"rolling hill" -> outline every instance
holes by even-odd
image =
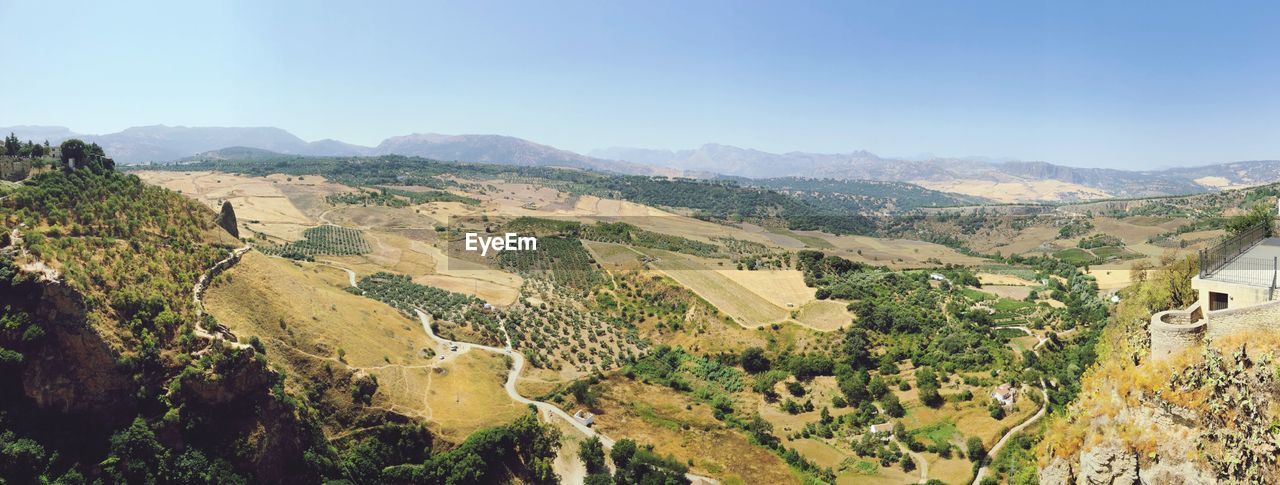
[[[108,155],[124,163],[175,161],[197,155],[214,158],[237,156],[225,148],[262,150],[287,155],[310,156],[359,156],[402,155],[468,162],[543,167],[563,167],[631,175],[649,175],[712,178],[719,176],[765,179],[794,177],[840,180],[862,180],[910,183],[930,190],[1002,202],[1053,202],[1158,196],[1195,193],[1280,182],[1280,160],[1233,161],[1201,166],[1140,171],[1071,167],[1040,161],[997,161],[981,158],[938,158],[908,159],[884,157],[865,151],[832,154],[801,152],[773,153],[721,144],[706,144],[696,149],[675,151],[637,148],[612,148],[592,151],[586,155],[510,136],[475,134],[456,135],[418,134],[390,137],[372,148],[329,139],[308,142],[279,127],[192,127],[159,125],[129,128],[119,132],[99,135],[79,134],[67,128],[54,126],[18,126],[0,129],[25,139],[48,140],[53,144],[74,137],[101,145]],[[867,195],[860,192],[837,192],[847,195]]]

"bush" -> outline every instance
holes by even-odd
[[[986,457],[986,450],[981,438],[974,436],[970,436],[966,442],[966,450],[967,458],[972,462],[978,463]]]
[[[766,357],[762,348],[758,347],[751,347],[744,350],[740,358],[740,362],[744,370],[750,373],[754,374],[766,371],[770,369],[771,363]]]

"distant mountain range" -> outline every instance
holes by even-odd
[[[1280,181],[1280,160],[1232,162],[1195,167],[1141,171],[1068,167],[1045,162],[993,161],[976,158],[934,158],[919,160],[884,158],[865,151],[836,154],[793,152],[779,154],[718,144],[708,144],[696,149],[674,151],[637,148],[613,148],[594,150],[589,154],[599,158],[624,160],[686,171],[707,171],[732,176],[755,178],[799,177],[907,182],[931,189],[1010,202],[1080,200],[1107,197],[1141,197],[1193,193]]]
[[[308,142],[283,129],[271,127],[192,127],[156,125],[129,128],[119,132],[100,135],[76,133],[65,127],[43,126],[19,126],[0,128],[6,134],[12,132],[22,139],[58,143],[69,138],[78,138],[101,145],[107,153],[121,163],[169,162],[198,155],[245,158],[273,154],[316,156],[368,156],[392,154],[471,162],[542,166],[558,166],[630,174],[659,175],[685,175],[679,171],[623,161],[598,159],[513,137],[496,135],[459,135],[415,134],[388,138],[375,147],[360,146],[330,139]]]
[[[394,154],[469,162],[577,168],[616,173],[707,178],[721,176],[760,179],[797,177],[815,179],[884,181],[912,183],[935,191],[961,194],[975,200],[991,200],[1007,202],[1083,200],[1112,197],[1141,197],[1201,192],[1280,181],[1280,160],[1228,162],[1205,166],[1143,171],[1070,167],[1043,162],[995,161],[977,158],[932,158],[917,160],[882,157],[865,151],[831,154],[799,152],[775,153],[711,143],[695,149],[674,151],[637,148],[613,148],[594,150],[585,155],[509,136],[416,134],[388,138],[372,148],[329,139],[308,142],[278,127],[193,127],[157,125],[129,128],[119,132],[99,135],[79,134],[60,126],[18,126],[0,129],[2,133],[14,132],[19,138],[56,143],[74,137],[99,144],[120,163],[167,162],[198,156],[209,158],[253,158],[276,154],[312,156],[368,156]]]

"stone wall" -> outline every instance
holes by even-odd
[[[1251,306],[1209,312],[1206,319],[1208,323],[1206,336],[1211,339],[1220,339],[1225,336],[1253,330],[1267,330],[1280,333],[1280,301],[1273,301]]]
[[[1280,301],[1273,301],[1250,306],[1205,312],[1200,319],[1202,309],[1199,302],[1184,310],[1172,310],[1158,313],[1152,316],[1149,329],[1151,340],[1151,356],[1155,359],[1165,358],[1197,344],[1205,338],[1216,340],[1231,335],[1249,331],[1264,330],[1280,333]]]
[[[1201,317],[1202,310],[1198,301],[1186,310],[1173,310],[1157,313],[1152,316],[1149,329],[1151,340],[1151,354],[1153,358],[1158,359],[1168,357],[1194,345],[1200,341],[1205,333],[1206,327],[1206,320]]]

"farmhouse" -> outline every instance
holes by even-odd
[[[577,410],[573,415],[574,419],[586,426],[592,426],[594,422],[594,416],[592,413],[581,410]]]
[[[1198,293],[1196,302],[1185,309],[1161,312],[1152,316],[1149,328],[1152,357],[1158,359],[1170,356],[1207,338],[1214,339],[1243,331],[1264,329],[1280,331],[1280,295],[1277,291],[1277,279],[1280,266],[1280,238],[1273,237],[1266,224],[1259,224],[1211,248],[1199,252],[1199,274],[1191,279],[1191,286]]]
[[[880,424],[874,424],[869,427],[869,431],[873,434],[882,433],[892,433],[893,427],[891,423],[882,423]],[[890,440],[890,436],[887,434],[883,436],[882,435],[881,440],[886,442]]]
[[[1016,393],[1017,389],[1010,383],[1006,383],[999,386],[994,390],[992,391],[991,396],[1003,406],[1009,406],[1013,405],[1016,399]]]

